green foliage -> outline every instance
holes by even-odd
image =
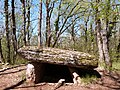
[[[10,44],[10,59],[13,65],[14,64],[26,64],[27,62],[27,61],[23,59],[23,58],[18,55],[17,56],[14,63],[13,59],[16,58],[14,56],[14,52],[12,44]],[[5,63],[7,63],[6,58],[7,60],[7,52],[6,39],[4,36],[2,39],[2,49],[3,53],[2,51],[3,55],[4,59],[5,59]]]
[[[2,69],[2,63],[0,63],[0,69]]]
[[[26,79],[26,75],[25,72],[22,72],[20,76],[22,80],[25,80]]]
[[[15,63],[15,65],[23,64],[27,64],[29,62],[27,60],[18,55],[17,55]]]
[[[112,69],[115,70],[120,70],[120,60],[117,62],[113,62],[112,65]]]
[[[103,62],[99,62],[98,64],[98,68],[103,70],[107,67],[105,67],[105,63]]]
[[[85,77],[81,78],[82,83],[84,84],[88,84],[92,83],[97,80],[97,77],[93,75],[91,77],[88,73]]]
[[[112,65],[112,66],[111,70],[115,70],[119,71],[120,69],[120,60],[117,61],[113,60]],[[105,67],[105,63],[103,62],[99,62],[99,68],[102,69],[106,69],[104,68],[109,69]]]
[[[6,39],[4,36],[2,39],[2,52],[3,50],[2,54],[3,52],[3,56],[4,58],[6,63],[7,53],[5,52],[7,52]]]
[[[116,57],[119,56],[119,53],[115,52],[117,51],[116,46],[117,48],[117,44],[115,44],[120,42],[118,41],[119,35],[117,35],[119,30],[116,28],[119,28],[120,25],[118,25],[115,23],[110,23],[111,22],[115,22],[119,21],[119,6],[112,6],[114,5],[118,3],[119,2],[115,2],[115,0],[103,0],[98,3],[97,4],[96,0],[79,0],[81,2],[72,10],[73,6],[79,1],[77,0],[50,0],[50,4],[49,7],[53,6],[51,5],[54,1],[55,5],[52,13],[51,21],[52,39],[53,41],[50,41],[53,43],[54,41],[54,40],[58,34],[58,32],[61,28],[63,25],[63,29],[61,30],[62,34],[59,38],[58,42],[57,43],[57,47],[60,48],[69,49],[73,49],[79,51],[88,52],[88,53],[96,55],[98,58],[98,53],[96,37],[95,26],[95,20],[96,10],[98,7],[98,18],[102,20],[105,20],[100,24],[104,25],[105,21],[108,20],[109,21],[110,36],[111,34],[109,41],[109,50],[110,56],[113,62],[113,67],[116,65],[118,68],[117,63],[114,62],[120,59]],[[23,31],[22,33],[23,23],[22,9],[19,5],[19,3],[20,2],[16,1],[16,14],[15,12],[16,22],[17,37],[18,43],[19,41],[18,47],[22,47],[24,45],[23,42]],[[34,2],[31,1],[31,23],[33,23],[31,26],[32,32],[34,26],[36,30],[34,30],[35,32],[31,34],[31,45],[37,45],[37,35],[33,34],[36,33],[37,33],[37,29],[35,25],[36,24],[35,20],[34,23],[32,19],[35,19],[39,16],[35,12],[37,11],[39,4],[37,5],[38,1]],[[6,51],[7,53],[6,39],[4,36],[2,39],[2,45],[3,55],[6,62],[7,55]],[[45,23],[46,23],[45,19],[46,13],[45,12],[42,13],[44,14],[43,19],[43,24],[42,26],[43,34],[42,40],[43,38],[43,44],[44,46],[45,38],[45,32],[44,28],[46,27]],[[75,42],[72,40],[70,35],[71,29],[70,29],[73,24],[74,24],[75,34]],[[23,59],[17,55],[15,63],[18,64],[22,63],[26,63],[26,60]],[[14,50],[13,49],[12,42],[10,42],[11,44],[11,54],[10,58],[13,63]],[[86,22],[88,17],[89,17],[89,19],[87,25],[87,32],[85,36],[85,27],[86,29],[85,22]],[[73,17],[77,17],[79,18],[75,21],[72,20]],[[60,13],[59,18],[57,18],[58,12]],[[45,10],[45,7],[43,3],[43,5],[43,11]],[[10,34],[12,33],[11,31],[11,27],[9,24],[10,30]],[[85,37],[87,37],[87,42],[85,42]],[[61,1],[61,7],[59,8],[60,1]],[[68,26],[69,26],[65,31],[63,30]],[[45,0],[43,0],[43,2],[44,3],[47,1]],[[66,21],[64,25],[63,24],[66,19]],[[36,5],[33,4],[37,3],[36,4]],[[28,7],[25,8],[28,9]],[[100,65],[103,66],[105,65]],[[70,12],[71,10],[71,14]],[[70,24],[71,22],[71,26]],[[92,24],[92,28],[91,26]],[[57,35],[56,33],[57,31]]]

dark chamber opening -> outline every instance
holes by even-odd
[[[65,79],[65,82],[68,83],[73,83],[73,78],[68,68],[68,66],[60,65],[46,64],[44,64],[44,69],[43,76],[41,82],[56,83],[61,79]],[[84,77],[86,77],[86,75],[92,76],[93,75],[99,78],[101,77],[99,73],[98,72],[94,70],[90,70],[84,69],[76,68],[78,72],[77,72],[81,78]]]
[[[46,64],[45,63],[45,67],[44,70],[45,68],[44,72],[43,77],[41,81],[41,82],[45,82],[56,83],[57,82],[61,79],[65,79],[66,80],[64,81],[68,83],[73,82],[72,77],[67,66],[60,65]]]
[[[81,78],[83,77],[90,76],[88,77],[96,76],[97,78],[101,78],[101,76],[98,71],[91,69],[77,69],[78,71],[78,73]]]

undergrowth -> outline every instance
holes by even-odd
[[[95,75],[90,76],[88,73],[87,75],[85,75],[82,79],[81,77],[81,82],[85,84],[89,84],[92,83],[98,79]]]
[[[120,62],[113,62],[112,65],[112,70],[120,70]]]

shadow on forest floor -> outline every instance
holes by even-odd
[[[114,71],[109,74],[105,74],[100,77],[94,82],[91,83],[86,86],[75,86],[73,85],[63,86],[65,89],[62,88],[57,90],[79,90],[79,89],[84,90],[120,90],[120,71],[116,72],[118,71]],[[24,79],[20,81],[15,84],[12,85],[5,88],[3,89],[5,90],[14,89],[27,90],[31,90],[31,88],[34,88],[36,90],[52,90],[49,88],[53,88],[56,82],[50,82],[44,80],[42,83],[35,84],[31,85],[27,84],[25,79]],[[99,77],[99,73],[96,71],[93,72],[89,70],[85,71],[83,70],[79,70],[79,73],[81,77],[83,77],[87,74],[85,73],[89,73],[91,75],[95,75],[97,73]],[[19,70],[10,70],[13,72],[4,72],[0,75],[9,76],[7,75],[18,74],[16,73],[23,71],[21,70],[26,70],[22,68]],[[51,72],[53,71],[49,71],[49,68],[46,73],[46,75],[48,75],[51,73],[47,73],[48,71]],[[41,88],[48,88],[46,89],[37,89],[39,88],[43,87]],[[49,85],[47,84],[50,83],[54,84],[53,85]],[[66,73],[66,75],[69,75],[69,73]],[[66,71],[68,70],[65,67]],[[11,80],[9,77],[8,80]],[[43,82],[47,82],[49,83],[45,83]],[[66,83],[70,83],[72,82],[68,82]],[[59,73],[56,74],[59,75]],[[78,89],[73,89],[76,88]],[[63,69],[65,68],[61,68]],[[50,70],[52,70],[51,68]],[[58,70],[57,68],[56,70]],[[62,71],[64,70],[60,70]],[[52,73],[51,75],[53,75]],[[62,73],[63,75],[63,72]]]

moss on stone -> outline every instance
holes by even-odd
[[[31,57],[30,59],[39,61],[40,60],[44,62],[60,64],[58,63],[60,62],[64,63],[62,64],[67,63],[74,65],[72,66],[78,65],[78,66],[82,65],[80,66],[84,65],[82,66],[86,65],[91,66],[96,66],[96,68],[98,64],[98,60],[95,58],[96,57],[87,53],[75,51],[65,50],[54,48],[43,48],[39,50],[41,51],[42,49],[42,52],[37,52],[39,51],[37,47],[35,46],[26,46],[28,47],[23,47],[18,50],[18,54],[19,53],[23,56],[29,60],[29,57]]]

